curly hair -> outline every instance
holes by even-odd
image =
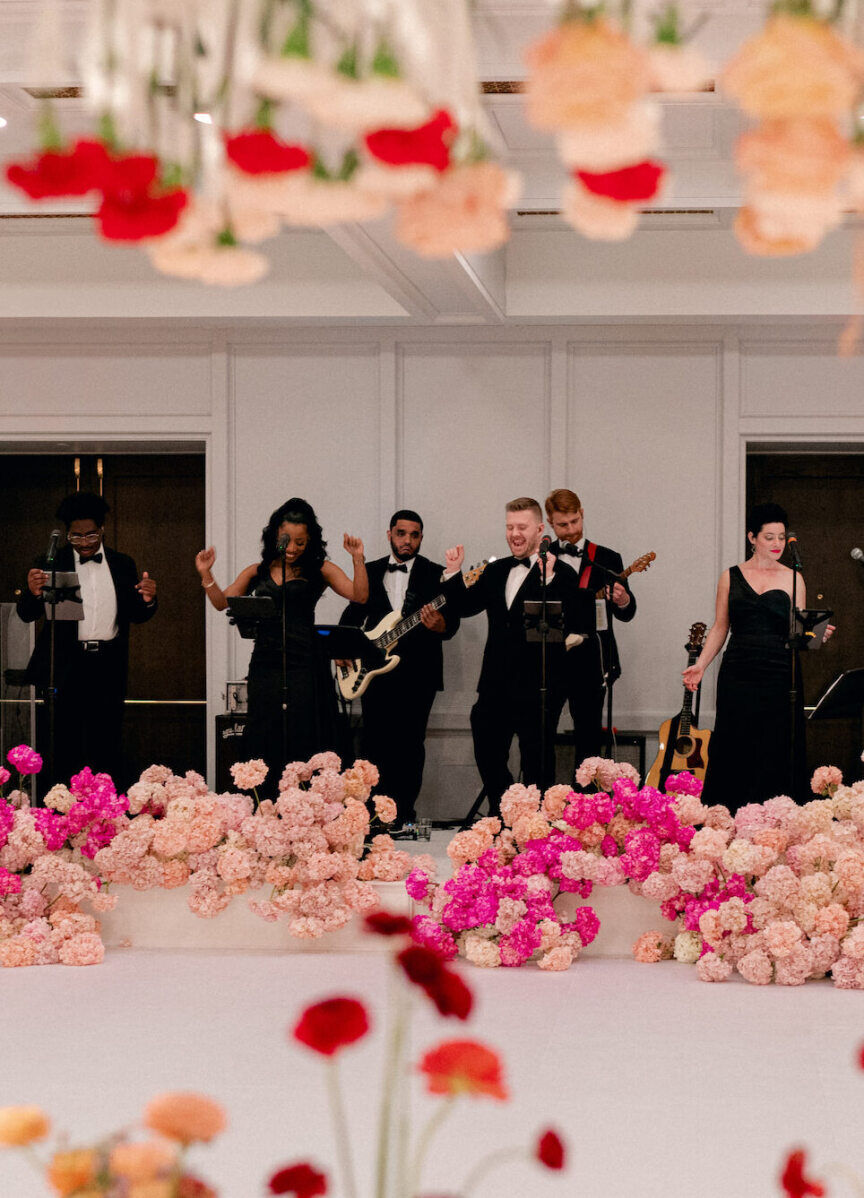
[[[76,520],[91,519],[100,528],[104,526],[106,516],[111,509],[102,496],[89,492],[75,492],[66,496],[61,502],[56,512],[56,518],[63,522],[68,530],[71,524]]]
[[[323,538],[323,533],[312,506],[300,497],[293,497],[284,503],[272,513],[266,526],[262,531],[262,551],[257,573],[260,578],[268,578],[272,564],[279,557],[278,540],[278,530],[284,522],[305,525],[308,535],[307,546],[295,564],[303,576],[312,581],[320,580],[321,568],[326,558],[326,543]]]

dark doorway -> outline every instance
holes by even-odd
[[[158,583],[159,610],[154,620],[131,629],[129,683],[124,732],[125,787],[148,765],[158,761],[181,773],[190,768],[206,774],[205,631],[203,606],[194,568],[194,556],[204,543],[204,453],[136,454],[17,454],[0,457],[3,481],[4,550],[0,570],[0,603],[13,602],[35,557],[47,547],[51,531],[57,524],[53,514],[63,496],[77,489],[99,492],[100,486],[111,510],[106,522],[106,543],[133,557],[140,573],[146,570]],[[16,694],[25,697],[4,679],[5,708]]]
[[[833,608],[838,630],[832,642],[815,652],[801,654],[805,704],[813,705],[830,682],[843,671],[864,666],[864,565],[850,558],[850,551],[864,541],[864,454],[819,453],[750,453],[747,460],[747,505],[774,500],[788,511],[791,529],[798,535],[804,566],[808,606]],[[809,721],[807,738],[809,770],[825,763],[840,766],[847,782],[862,778],[862,719]]]

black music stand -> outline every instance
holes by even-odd
[[[77,573],[73,571],[57,571],[55,558],[52,554],[48,567],[49,583],[43,588],[42,595],[45,607],[45,617],[50,624],[49,647],[49,676],[46,697],[48,728],[48,764],[47,775],[51,786],[60,780],[55,775],[56,737],[56,700],[57,696],[56,673],[56,625],[58,621],[83,621],[83,604]]]
[[[274,602],[269,596],[236,596],[227,599],[227,608],[229,615],[229,622],[237,627],[241,637],[245,639],[254,639],[261,623],[275,619],[277,614]]]
[[[362,629],[349,625],[316,625],[315,629],[319,647],[326,657],[333,659],[358,660],[368,669],[373,669],[383,664],[387,655]]]
[[[864,708],[864,667],[842,672],[825,690],[814,708],[809,714],[808,719],[835,719],[860,717]]]
[[[541,600],[525,600],[523,604],[523,621],[526,643],[541,643],[540,729],[540,794],[545,793],[547,784],[548,664],[547,646],[551,643],[559,643],[564,641],[564,627],[563,604],[561,600],[547,600],[545,570],[541,567]]]

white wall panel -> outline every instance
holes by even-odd
[[[680,674],[687,662],[683,650],[690,625],[698,620],[712,623],[716,579],[717,463],[720,390],[719,346],[625,342],[616,344],[572,344],[570,354],[568,439],[569,471],[565,484],[578,492],[586,514],[585,529],[590,539],[619,551],[626,566],[643,553],[654,551],[658,556],[647,572],[633,576],[630,583],[638,601],[637,615],[631,624],[615,624],[624,673],[615,690],[613,718],[618,726],[651,727],[681,707]],[[713,681],[708,677],[705,705],[713,710]]]
[[[425,520],[424,552],[440,562],[448,545],[464,543],[467,564],[509,552],[503,535],[505,502],[517,496],[530,495],[542,502],[548,472],[549,344],[509,340],[401,345],[398,352],[397,385],[399,419],[398,466],[400,504],[416,509]],[[446,646],[446,689],[435,705],[434,720],[445,723],[464,718],[473,701],[486,631],[486,618],[481,616],[466,621],[457,637]]]
[[[864,417],[864,357],[838,357],[833,342],[820,341],[802,342],[752,341],[741,346],[741,414],[745,417],[815,417],[820,424],[827,417]]]

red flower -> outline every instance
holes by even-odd
[[[176,1198],[218,1198],[217,1191],[198,1178],[190,1174],[185,1174],[179,1180],[176,1193]]]
[[[159,189],[156,179],[159,162],[155,157],[147,155],[131,155],[110,161],[102,186],[103,201],[96,215],[102,236],[108,240],[134,241],[163,235],[175,227],[188,200],[186,192],[181,189],[163,191]]]
[[[419,945],[413,945],[399,952],[396,958],[397,962],[402,968],[410,981],[425,988],[435,983],[440,977],[444,970],[444,961],[437,953],[430,949]]]
[[[281,141],[268,129],[250,129],[224,138],[227,158],[243,172],[253,175],[290,172],[308,168],[311,163],[311,156],[306,149],[298,145],[289,145]]]
[[[382,909],[366,915],[364,922],[367,931],[384,936],[393,936],[410,934],[412,927],[412,922],[409,917],[392,913]]]
[[[806,1161],[806,1155],[804,1150],[798,1149],[789,1153],[780,1177],[780,1182],[784,1193],[790,1198],[806,1198],[811,1195],[815,1198],[821,1198],[825,1193],[825,1188],[821,1183],[813,1181],[805,1177],[804,1172]]]
[[[494,1051],[477,1042],[468,1040],[446,1041],[425,1054],[418,1068],[427,1075],[427,1088],[430,1093],[452,1096],[467,1095],[473,1096],[486,1095],[504,1100],[510,1097],[503,1082],[501,1061]]]
[[[307,1008],[292,1031],[295,1039],[325,1056],[332,1056],[341,1048],[360,1040],[369,1031],[369,1020],[365,1007],[356,999],[341,996],[322,1001]]]
[[[300,1198],[313,1198],[327,1193],[327,1182],[326,1175],[317,1171],[306,1162],[300,1162],[280,1170],[271,1177],[268,1184],[270,1192],[275,1195],[292,1194]]]
[[[377,159],[392,166],[427,165],[439,172],[445,171],[450,163],[450,145],[455,137],[456,127],[448,111],[441,109],[426,123],[413,129],[381,129],[365,135],[365,144],[370,154]]]
[[[864,1044],[862,1044],[858,1051],[857,1061],[859,1068],[864,1069]]]
[[[647,160],[640,163],[613,171],[596,173],[580,170],[573,172],[588,191],[595,195],[620,202],[639,203],[653,199],[657,194],[666,172],[666,167],[661,163]]]
[[[538,1161],[546,1167],[552,1170],[560,1170],[564,1168],[565,1160],[565,1145],[554,1130],[548,1129],[539,1137],[535,1150],[535,1154]]]
[[[435,1004],[440,1014],[445,1017],[455,1017],[462,1020],[467,1020],[473,1006],[473,994],[458,974],[448,969],[443,969],[439,978],[432,984],[424,989]]]
[[[84,195],[91,191],[100,189],[109,161],[105,147],[99,142],[80,140],[69,150],[44,152],[28,162],[9,164],[6,169],[6,177],[9,182],[23,191],[32,199]]]

